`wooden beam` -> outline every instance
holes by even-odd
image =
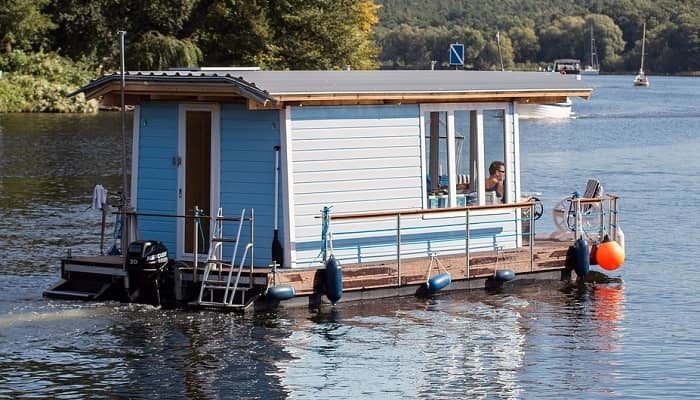
[[[247,104],[249,110],[278,110],[283,108],[284,104],[280,102],[276,103],[269,101],[264,103],[260,103],[256,101],[248,99]]]
[[[207,83],[193,84],[181,84],[150,82],[128,82],[125,88],[125,92],[130,95],[168,95],[191,96],[209,96],[213,95],[225,98],[244,98],[234,85],[228,84]],[[93,91],[86,93],[86,98],[95,98],[115,93],[119,96],[120,86],[119,82],[111,82],[100,87]]]
[[[504,101],[523,101],[528,100],[532,102],[550,102],[554,99],[560,99],[568,97],[580,97],[587,99],[590,95],[590,90],[583,89],[570,91],[521,91],[461,92],[454,93],[446,92],[404,93],[341,93],[272,95],[284,102],[300,102],[305,104],[309,102],[350,102],[373,101],[392,101],[410,103],[420,103],[440,101],[445,102],[480,101],[486,99]]]

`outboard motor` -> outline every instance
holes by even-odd
[[[161,241],[138,240],[130,243],[126,254],[129,285],[128,293],[129,301],[136,302],[156,304],[160,305],[160,294],[159,290],[161,274],[165,269],[168,263],[168,251]]]

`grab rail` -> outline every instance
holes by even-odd
[[[613,240],[617,240],[617,230],[612,228],[617,228],[618,224],[618,213],[619,215],[618,204],[619,196],[610,194],[594,198],[572,198],[571,201],[574,202],[575,211],[574,228],[574,240],[578,239],[585,232],[582,219],[586,213],[583,209],[583,205],[592,205],[596,204],[600,206],[600,217],[598,229],[601,241],[606,234]],[[608,222],[606,227],[605,221],[606,213],[608,218]]]
[[[524,247],[525,239],[529,248],[529,265],[530,273],[534,271],[535,234],[536,230],[535,213],[537,201],[529,200],[520,203],[465,206],[450,208],[396,210],[370,212],[337,214],[329,217],[334,221],[350,222],[373,219],[385,219],[389,225],[375,228],[333,232],[334,238],[345,236],[349,239],[339,239],[339,241],[352,241],[357,239],[357,260],[361,263],[363,250],[384,247],[395,241],[394,251],[369,253],[363,257],[386,259],[387,256],[396,260],[396,284],[401,287],[402,269],[402,259],[413,254],[421,254],[420,250],[406,250],[407,237],[420,235],[422,241],[425,233],[410,234],[410,230],[429,232],[437,228],[464,226],[464,247],[466,274],[468,280],[471,276],[470,256],[472,251],[480,249],[474,246],[474,239],[483,239],[483,237],[472,236],[472,229],[479,230],[478,225],[487,226],[503,219],[489,219],[488,211],[520,211],[511,222],[517,224],[514,233],[488,233],[494,237],[493,244],[488,244],[485,248],[492,248],[496,251],[502,251],[502,246],[498,246],[496,237],[505,238],[516,236],[516,247]],[[594,198],[572,198],[573,205],[579,210],[576,214],[581,217],[584,213],[580,211],[586,205],[600,204],[600,224],[598,232],[609,235],[615,240],[615,228],[618,222],[618,195],[606,195]],[[443,218],[458,218],[463,215],[463,222],[450,222],[439,224],[415,226],[406,225],[403,220],[405,217],[429,216],[436,219]],[[381,244],[361,244],[358,235],[377,234]],[[456,237],[428,240],[428,245],[443,242],[452,242]],[[576,237],[583,231],[582,223],[576,218]],[[449,245],[447,251],[457,254],[461,253],[458,247]],[[336,246],[336,250],[352,248],[356,245]],[[388,232],[389,236],[383,235],[382,232]],[[529,210],[528,215],[522,210]],[[391,219],[395,220],[392,228]],[[527,229],[523,224],[529,224]],[[475,221],[474,216],[480,219]]]
[[[175,218],[194,219],[193,252],[193,280],[196,284],[197,279],[199,260],[199,242],[197,233],[201,224],[201,219],[208,219],[211,221],[234,222],[246,221],[250,223],[249,233],[252,241],[254,234],[254,209],[251,208],[250,216],[240,217],[226,217],[213,215],[185,214],[175,214],[129,211],[120,210],[112,212],[113,215],[122,215],[122,220],[131,223],[131,219],[126,219],[127,216],[134,217],[134,223],[140,217],[169,218]],[[250,272],[250,282],[252,287],[252,279],[254,268],[251,261]],[[104,237],[105,226],[103,223],[101,236]],[[253,249],[251,249],[251,260],[253,260]],[[194,209],[198,209],[197,205]],[[124,260],[126,259],[124,253]]]
[[[428,209],[417,209],[341,214],[330,216],[335,221],[347,221],[365,219],[392,218],[396,219],[394,231],[395,231],[397,271],[396,276],[397,286],[402,286],[401,279],[402,246],[401,245],[402,231],[410,228],[402,228],[401,217],[426,215],[443,216],[452,216],[458,213],[464,213],[466,273],[465,278],[469,279],[471,275],[470,266],[470,228],[474,223],[470,221],[470,214],[477,211],[513,211],[525,209],[529,209],[529,222],[528,241],[530,253],[530,270],[534,270],[534,257],[535,209],[537,202],[529,200],[524,202],[506,204],[466,206],[450,208]],[[521,222],[523,217],[518,217],[515,222]],[[520,235],[526,235],[520,228]],[[381,231],[392,230],[390,227]]]

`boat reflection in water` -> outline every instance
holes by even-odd
[[[523,327],[524,318],[520,310],[529,308],[529,303],[514,296],[496,296],[485,299],[454,292],[444,299],[414,300],[385,300],[345,305],[341,311],[323,311],[307,322],[300,321],[293,333],[284,339],[285,349],[291,357],[275,363],[278,377],[282,385],[291,392],[304,391],[314,393],[317,398],[330,398],[341,393],[348,397],[375,395],[384,395],[390,397],[433,397],[444,398],[481,396],[496,393],[509,397],[522,395],[517,373],[523,367],[527,329]],[[350,354],[363,355],[360,359],[348,359]]]
[[[604,340],[600,342],[601,350],[616,351],[621,349],[620,340],[622,337],[622,323],[624,319],[624,286],[620,284],[612,285],[596,285],[593,290],[593,295],[595,307],[594,316],[596,321],[597,333],[602,338],[606,337],[610,340]]]

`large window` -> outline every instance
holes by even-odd
[[[425,122],[425,150],[427,170],[426,185],[429,192],[428,198],[429,208],[442,208],[447,207],[448,203],[449,185],[449,173],[448,169],[449,165],[447,157],[449,152],[448,145],[447,112],[436,112],[426,112],[424,116]]]
[[[513,164],[512,157],[508,157],[508,136],[513,131],[508,126],[507,105],[425,105],[421,106],[422,124],[422,132],[424,136],[425,208],[459,207],[466,205],[491,204],[509,201],[511,197],[508,193],[510,189],[508,177],[514,175],[508,166]]]
[[[483,169],[486,175],[485,188],[486,204],[504,203],[506,199],[508,182],[506,178],[505,163],[505,114],[504,110],[483,110],[483,136],[484,150]]]

